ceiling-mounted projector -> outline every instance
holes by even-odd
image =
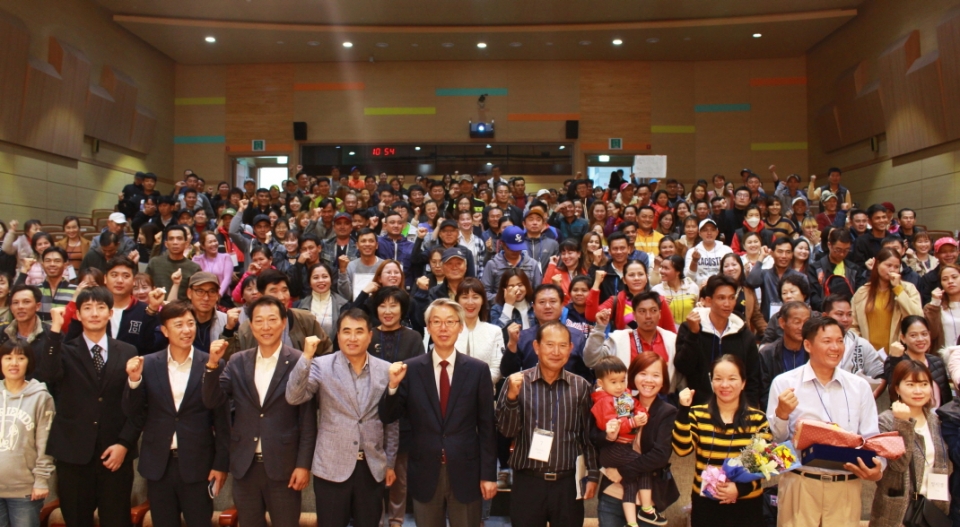
[[[494,138],[494,122],[492,121],[489,123],[480,122],[476,123],[469,122],[469,133],[471,138]]]

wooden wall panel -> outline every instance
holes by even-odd
[[[843,144],[839,125],[838,110],[836,104],[828,104],[820,109],[816,116],[815,127],[819,135],[820,142],[823,149],[828,152],[840,148]]]
[[[890,46],[878,59],[878,69],[880,80],[880,96],[883,107],[890,155],[897,156],[941,143],[946,140],[946,129],[943,117],[943,105],[940,89],[940,75],[936,51],[920,57],[920,32],[915,30]]]
[[[292,129],[294,109],[294,76],[295,66],[291,64],[263,64],[255,65],[228,66],[225,87],[226,104],[225,119],[225,134],[227,144],[250,147],[251,139],[266,139],[268,149],[272,145],[289,145],[293,144]]]
[[[23,101],[24,89],[30,40],[26,26],[18,19],[0,11],[0,102],[0,140],[9,141],[15,141],[19,134],[19,117]]]
[[[645,62],[615,62],[594,61],[580,63],[580,138],[582,143],[607,143],[608,138],[621,137],[625,145],[646,145],[650,143],[651,103],[650,64]]]
[[[140,106],[136,106],[129,145],[132,150],[143,152],[149,151],[152,145],[157,121],[156,116],[149,110]]]
[[[879,82],[869,82],[869,78],[866,72],[868,67],[867,61],[863,61],[855,67],[848,70],[836,81],[836,115],[840,136],[837,142],[833,144],[831,150],[844,145],[864,140],[884,133],[885,125],[879,91]]]
[[[960,138],[960,95],[960,9],[954,9],[946,15],[936,29],[941,70],[944,107],[944,118],[947,134],[950,139]]]

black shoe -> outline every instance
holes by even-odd
[[[646,512],[638,508],[637,515],[638,522],[643,522],[650,525],[664,526],[668,523],[665,517],[656,511]]]

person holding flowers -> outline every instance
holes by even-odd
[[[905,360],[898,363],[893,371],[889,388],[891,408],[879,415],[879,427],[881,432],[896,431],[902,436],[906,447],[906,453],[898,459],[891,461],[877,485],[870,516],[870,527],[897,527],[902,524],[913,497],[919,494],[941,511],[943,520],[947,521],[950,505],[947,479],[951,470],[947,448],[941,435],[940,422],[932,407],[933,381],[930,370],[923,362]]]
[[[766,417],[762,411],[749,406],[745,390],[747,379],[746,367],[741,358],[725,353],[713,363],[710,375],[713,393],[706,404],[693,406],[694,390],[684,389],[679,394],[680,407],[674,427],[672,443],[674,452],[681,457],[694,453],[697,459],[691,499],[691,527],[720,526],[763,525],[762,488],[759,480],[745,483],[735,483],[721,476],[723,460],[741,457],[741,450],[750,447],[755,437],[766,442],[771,439]],[[710,488],[705,494],[704,487]]]

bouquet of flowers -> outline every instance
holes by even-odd
[[[778,444],[770,442],[755,434],[748,446],[741,451],[739,456],[725,460],[722,467],[711,465],[707,466],[701,475],[701,494],[705,497],[715,499],[717,485],[729,481],[736,483],[745,483],[765,478],[798,468],[801,464],[800,459],[790,441]]]

